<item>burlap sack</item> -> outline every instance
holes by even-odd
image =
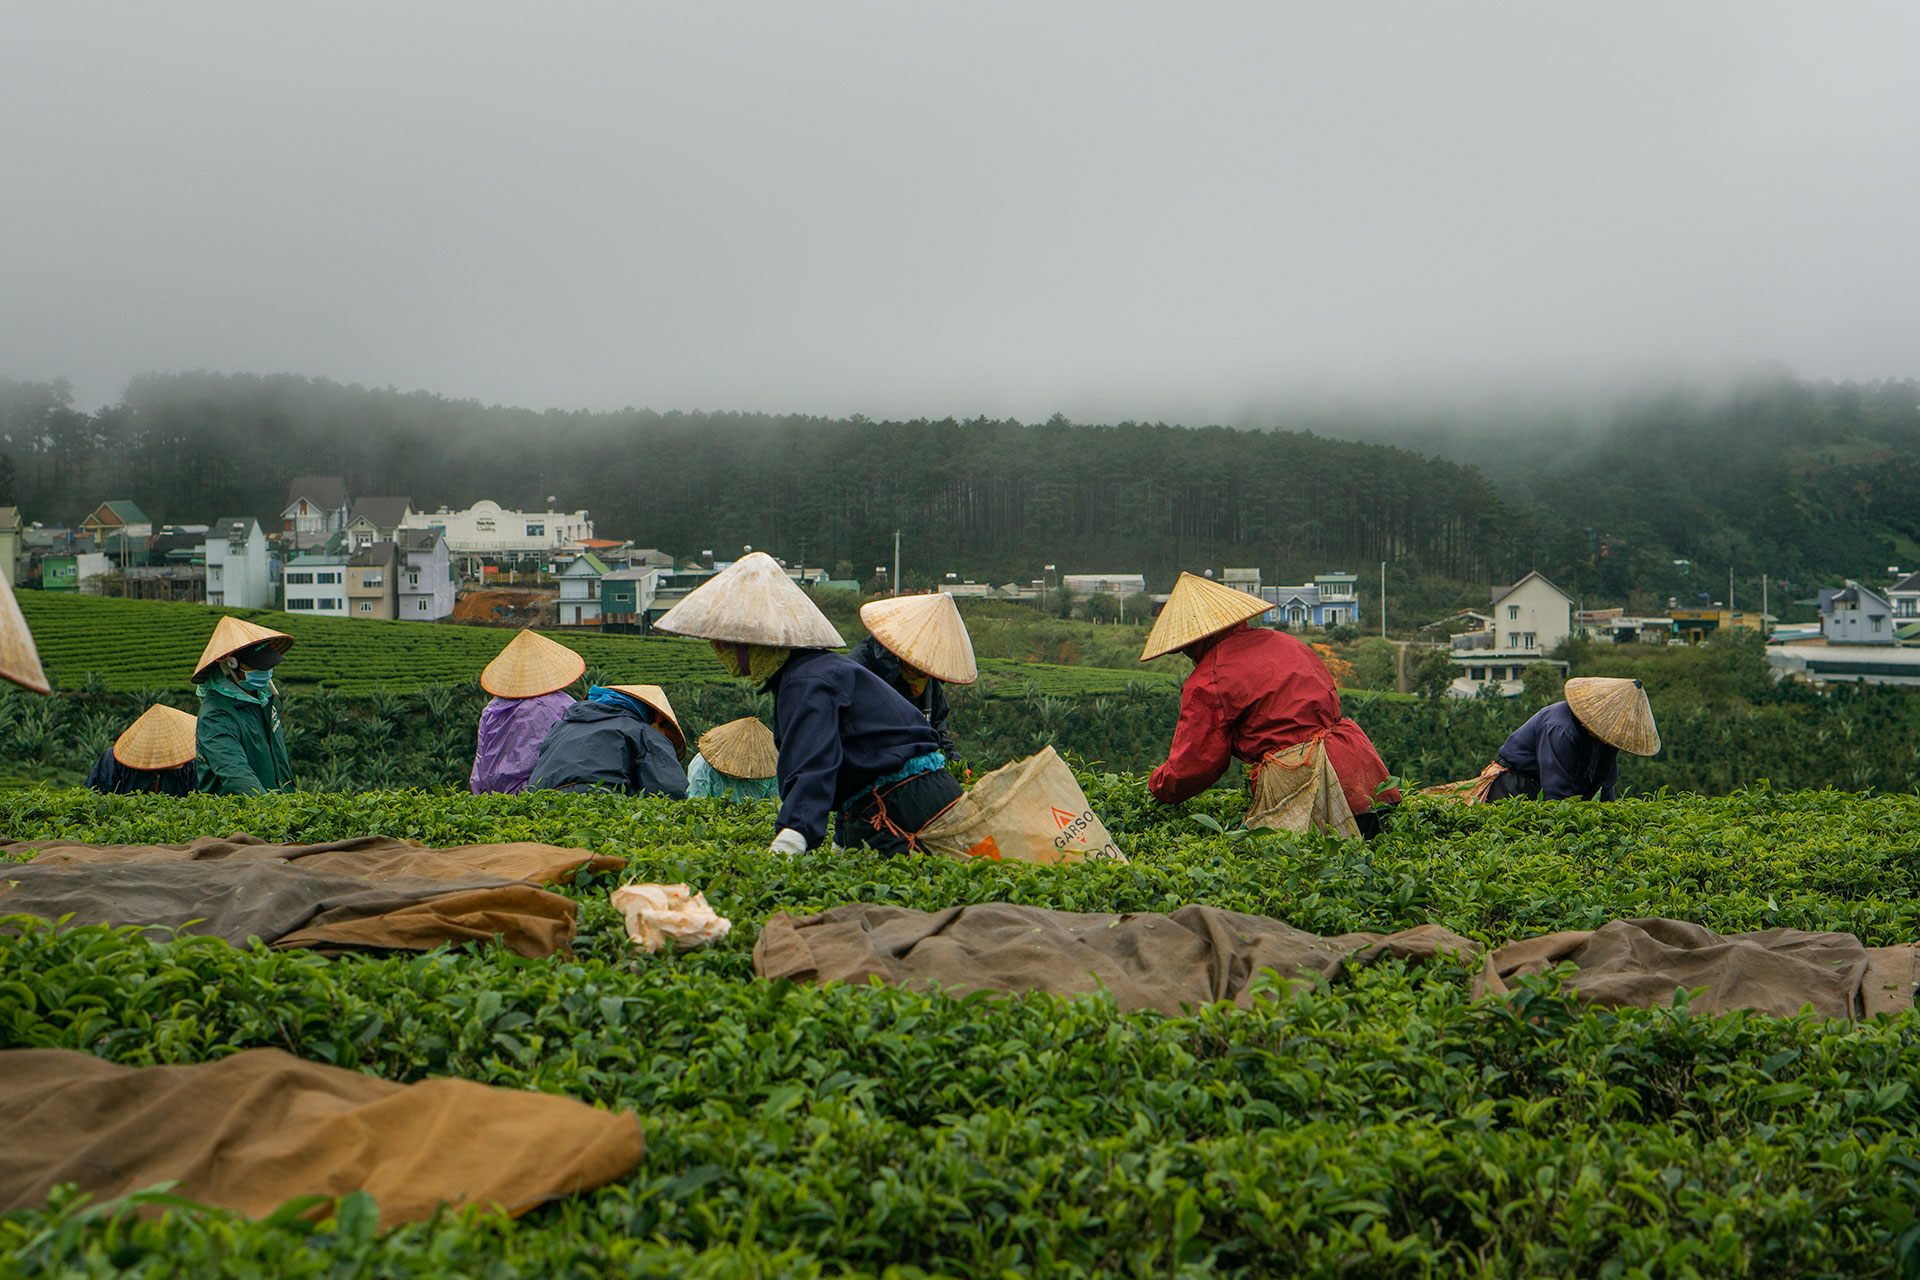
[[[1050,745],[1039,753],[986,774],[968,792],[916,834],[915,843],[926,852],[955,857],[977,857],[1039,864],[1074,863],[1089,859],[1127,860],[1092,810],[1071,771]]]
[[[1261,761],[1254,779],[1252,802],[1243,824],[1250,829],[1278,829],[1296,832],[1327,831],[1347,838],[1359,838],[1360,834],[1337,772],[1326,755],[1324,740],[1317,738],[1268,755]]]

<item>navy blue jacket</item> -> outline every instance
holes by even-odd
[[[928,676],[923,693],[916,695],[906,680],[900,658],[870,636],[850,652],[849,657],[878,675],[895,691],[921,711],[932,727],[940,743],[940,749],[951,757],[955,752],[955,746],[947,726],[951,710],[941,681]]]
[[[91,767],[85,784],[94,790],[111,794],[140,793],[157,793],[184,797],[195,791],[197,772],[194,760],[172,769],[154,770],[135,769],[120,763],[109,748]]]
[[[540,748],[526,790],[555,789],[566,787],[599,787],[631,795],[656,794],[684,800],[689,783],[671,740],[632,710],[602,703],[580,702],[571,706],[549,731]]]
[[[939,740],[924,716],[869,669],[840,654],[822,650],[795,650],[766,686],[774,698],[774,733],[779,752],[777,769],[781,804],[775,829],[790,828],[804,835],[810,849],[825,841],[830,814],[915,757],[940,750]]]
[[[1496,755],[1499,761],[1515,771],[1540,778],[1542,799],[1591,798],[1614,801],[1618,776],[1618,750],[1593,735],[1580,724],[1565,701],[1543,708],[1511,735]]]

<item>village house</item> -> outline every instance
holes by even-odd
[[[1448,690],[1452,697],[1475,697],[1491,685],[1504,697],[1520,693],[1527,667],[1545,664],[1564,669],[1567,663],[1546,656],[1572,635],[1573,600],[1536,570],[1509,587],[1495,589],[1492,594],[1491,623],[1486,629],[1453,636],[1451,659],[1458,671]]]
[[[601,626],[603,631],[634,632],[646,630],[658,583],[668,575],[665,569],[658,567],[632,567],[610,571],[600,579]]]
[[[352,505],[350,517],[345,527],[348,548],[357,550],[379,542],[397,542],[397,536],[412,513],[410,499],[403,497],[367,497],[356,500]]]
[[[341,551],[331,548],[294,556],[286,562],[283,578],[284,609],[289,612],[335,617],[348,617],[345,591],[346,555]]]
[[[338,476],[302,476],[294,479],[289,486],[287,502],[281,516],[284,536],[297,551],[324,546],[332,536],[344,532],[349,516],[349,505],[347,489],[343,478]]]
[[[356,619],[393,620],[398,613],[398,559],[396,545],[390,541],[373,543],[349,552],[345,568],[344,591],[348,616]]]
[[[1848,644],[1893,645],[1896,639],[1893,607],[1887,598],[1853,580],[1847,580],[1842,588],[1820,590],[1819,599],[1823,635],[1829,645]]]
[[[1622,607],[1601,610],[1580,610],[1573,613],[1572,634],[1576,638],[1603,644],[1666,644],[1673,638],[1674,624],[1670,617],[1628,615]]]
[[[254,517],[223,517],[209,530],[201,552],[206,572],[206,601],[209,605],[242,608],[270,608],[273,600],[272,589],[271,558],[265,532]]]
[[[601,619],[600,583],[610,568],[591,552],[582,554],[559,573],[559,625],[564,626],[598,626]]]
[[[1283,624],[1288,627],[1309,627],[1322,628],[1339,625],[1358,625],[1357,575],[1343,572],[1316,575],[1311,584],[1256,589],[1255,593],[1276,606],[1274,613],[1264,616],[1269,624]]]
[[[1920,572],[1901,576],[1885,593],[1884,597],[1892,608],[1894,617],[1902,621],[1920,618]]]
[[[145,561],[146,542],[153,534],[153,523],[132,500],[113,500],[101,504],[79,524],[79,533],[92,539],[96,549],[106,554],[113,564],[123,569]]]
[[[400,529],[397,543],[401,561],[398,595],[399,618],[415,621],[439,621],[452,615],[456,599],[456,588],[450,554],[443,537],[434,530]]]

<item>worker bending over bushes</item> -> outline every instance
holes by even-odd
[[[493,698],[480,714],[470,786],[471,793],[517,793],[526,786],[546,735],[576,703],[566,689],[584,674],[584,660],[569,648],[524,629],[484,669],[479,682]]]
[[[1488,801],[1507,798],[1615,800],[1618,781],[1618,758],[1621,751],[1644,757],[1658,753],[1660,741],[1647,696],[1639,679],[1579,676],[1566,682],[1566,699],[1542,709],[1514,732],[1496,754],[1485,796]]]
[[[548,733],[532,767],[528,789],[579,792],[606,790],[628,795],[658,795],[684,800],[689,783],[678,759],[686,740],[664,690],[652,684],[590,687],[586,701],[572,705]]]
[[[868,602],[860,608],[860,618],[871,634],[848,655],[873,672],[923,714],[933,728],[943,753],[951,757],[956,748],[948,728],[950,710],[944,684],[972,684],[979,676],[969,636],[951,595],[945,592]]]
[[[1255,597],[1183,572],[1151,632],[1141,661],[1178,651],[1193,661],[1194,669],[1183,684],[1179,718],[1167,761],[1148,778],[1149,792],[1163,804],[1181,803],[1213,785],[1235,757],[1249,765],[1253,801],[1244,825],[1298,830],[1319,829],[1370,837],[1382,828],[1385,810],[1399,800],[1397,789],[1375,794],[1390,775],[1373,744],[1359,725],[1344,717],[1332,674],[1308,645],[1282,631],[1249,628],[1248,621],[1273,607]]]
[[[148,708],[93,765],[86,779],[86,786],[107,794],[150,793],[184,796],[194,792],[197,779],[197,718],[161,703]]]
[[[826,844],[829,818],[836,814],[839,843],[893,852],[912,850],[918,831],[961,796],[961,787],[946,769],[939,739],[925,716],[867,668],[831,650],[845,645],[837,630],[771,556],[757,552],[745,556],[690,593],[657,622],[660,631],[709,639],[726,670],[773,694],[780,808],[771,850],[792,855]]]

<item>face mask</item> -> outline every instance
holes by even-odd
[[[250,689],[258,691],[269,689],[271,682],[271,671],[266,669],[250,669],[245,674],[245,684]]]

